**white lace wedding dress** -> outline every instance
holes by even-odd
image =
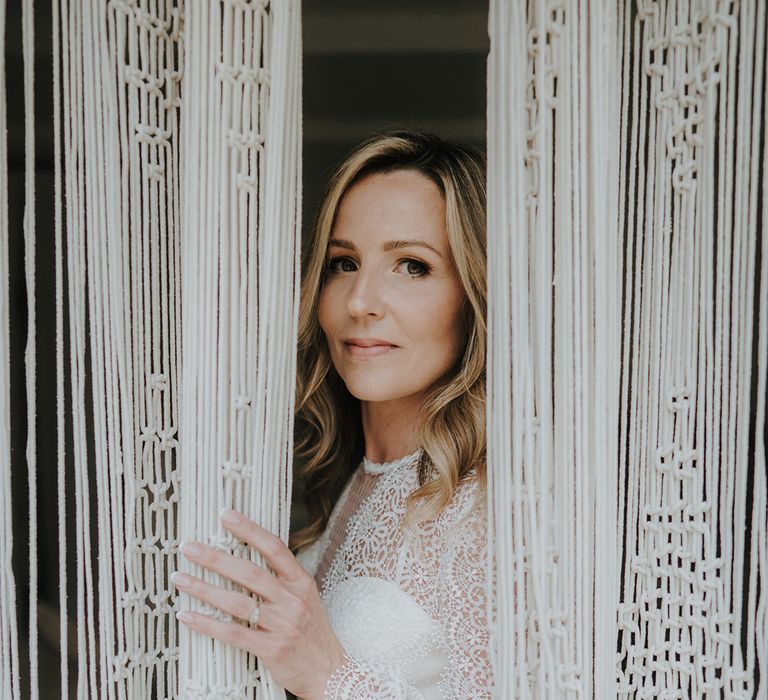
[[[347,654],[346,664],[329,679],[325,698],[350,700],[368,698],[399,700],[445,698],[462,699],[491,697],[492,683],[486,602],[487,559],[486,514],[476,501],[478,487],[474,479],[460,485],[452,503],[436,520],[420,525],[415,532],[400,529],[408,495],[418,487],[418,452],[393,462],[378,464],[364,459],[341,494],[322,537],[297,556],[302,565],[315,576],[332,625]]]

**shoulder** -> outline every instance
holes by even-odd
[[[453,498],[440,517],[447,522],[455,522],[469,520],[487,520],[486,496],[485,489],[473,469],[457,486],[454,492]]]
[[[488,543],[488,516],[484,486],[476,478],[459,484],[452,502],[444,514],[444,545],[440,565],[440,578],[448,585],[464,590],[464,585],[460,581],[473,581],[472,585],[481,585],[485,579],[489,554]]]
[[[488,519],[484,484],[480,483],[476,476],[470,474],[458,484],[449,504],[435,520],[436,529],[440,533],[445,551],[461,549],[469,545],[474,549],[484,549],[487,541]]]

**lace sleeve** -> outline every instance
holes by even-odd
[[[441,697],[453,699],[492,698],[493,680],[489,642],[487,574],[488,565],[487,528],[485,511],[474,505],[474,495],[477,489],[474,485],[461,491],[441,527],[436,528],[447,541],[439,553],[438,572],[435,583],[442,643],[447,654],[448,662],[439,685]],[[337,670],[328,681],[325,700],[366,700],[374,698],[384,700],[417,700],[423,696],[396,668],[375,666],[348,656],[343,667]],[[430,547],[433,556],[439,552]]]
[[[440,687],[444,698],[492,698],[493,685],[488,614],[488,544],[486,511],[473,503],[477,489],[474,485],[462,494],[464,500],[471,498],[467,505],[472,506],[468,514],[458,522],[454,529],[456,533],[442,561],[439,582],[440,618],[450,661]]]
[[[409,685],[403,677],[394,670],[385,668],[378,668],[354,659],[347,655],[344,666],[336,671],[330,678],[327,684],[325,695],[326,700],[384,700],[418,700],[423,697],[416,689]]]

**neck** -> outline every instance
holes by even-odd
[[[416,439],[417,417],[423,403],[423,397],[407,397],[409,398],[382,402],[371,402],[361,401],[362,422],[365,444],[365,455],[371,462],[382,463],[392,461],[414,452],[420,447]]]

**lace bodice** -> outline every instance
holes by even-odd
[[[374,698],[378,699],[491,698],[492,683],[487,616],[487,529],[485,512],[477,501],[478,486],[474,479],[460,485],[452,503],[436,520],[407,529],[402,528],[407,498],[418,486],[418,452],[394,462],[379,464],[364,460],[342,493],[323,536],[299,554],[299,562],[316,577],[332,625],[347,654],[346,664],[327,683],[326,698],[350,700]]]

